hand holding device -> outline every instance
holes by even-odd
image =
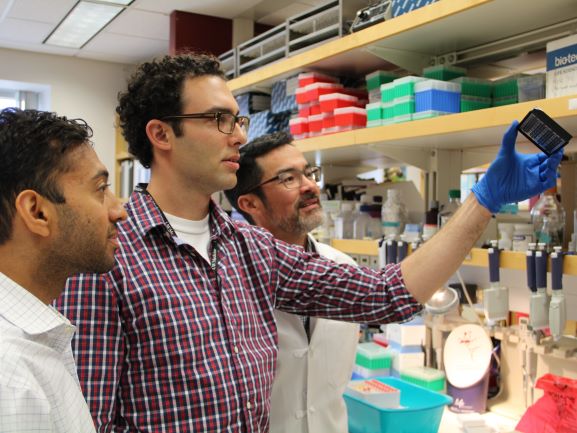
[[[498,212],[502,205],[509,203],[517,202],[527,199],[555,186],[557,175],[557,168],[561,160],[563,153],[562,147],[549,156],[542,153],[526,155],[516,152],[515,147],[518,122],[514,120],[503,137],[501,149],[485,175],[480,181],[473,186],[472,190],[480,204],[494,213]]]

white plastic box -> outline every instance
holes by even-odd
[[[551,42],[547,44],[547,67],[546,90],[546,97],[550,98],[573,94],[577,93],[577,35],[573,35],[566,38]]]

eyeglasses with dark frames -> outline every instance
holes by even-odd
[[[164,116],[161,120],[196,119],[216,119],[217,123],[217,127],[220,132],[226,134],[232,134],[237,123],[245,134],[247,134],[250,123],[250,118],[246,116],[238,116],[231,113],[223,112],[211,112],[209,113],[196,113],[176,115]]]
[[[296,189],[301,187],[303,182],[303,178],[316,182],[320,181],[322,172],[321,167],[316,166],[312,166],[304,169],[303,171],[295,169],[289,169],[284,171],[252,188],[245,193],[249,193],[266,184],[277,181],[288,189]]]

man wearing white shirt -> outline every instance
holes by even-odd
[[[0,433],[33,432],[81,433],[94,431],[94,425],[80,388],[70,344],[75,327],[49,304],[61,294],[68,277],[81,272],[106,272],[114,266],[114,253],[117,247],[115,224],[127,217],[120,202],[108,188],[108,173],[90,145],[91,129],[84,121],[66,119],[53,113],[8,108],[0,111]]]
[[[342,395],[351,375],[355,357],[359,328],[357,324],[290,314],[275,309],[275,316],[278,332],[278,357],[271,397],[270,424],[270,433],[348,433],[346,407]],[[241,148],[240,168],[237,173],[238,182],[235,188],[226,192],[228,199],[249,222],[267,229],[278,239],[297,245],[339,263],[356,264],[351,257],[329,246],[315,241],[308,233],[322,223],[323,216],[319,198],[320,190],[317,182],[320,178],[320,167],[313,167],[308,164],[301,151],[294,147],[290,133],[281,132],[263,136]]]

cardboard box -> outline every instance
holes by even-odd
[[[573,94],[577,94],[577,35],[573,35],[556,41],[549,42],[547,45],[547,67],[546,90],[546,97],[550,98]]]

